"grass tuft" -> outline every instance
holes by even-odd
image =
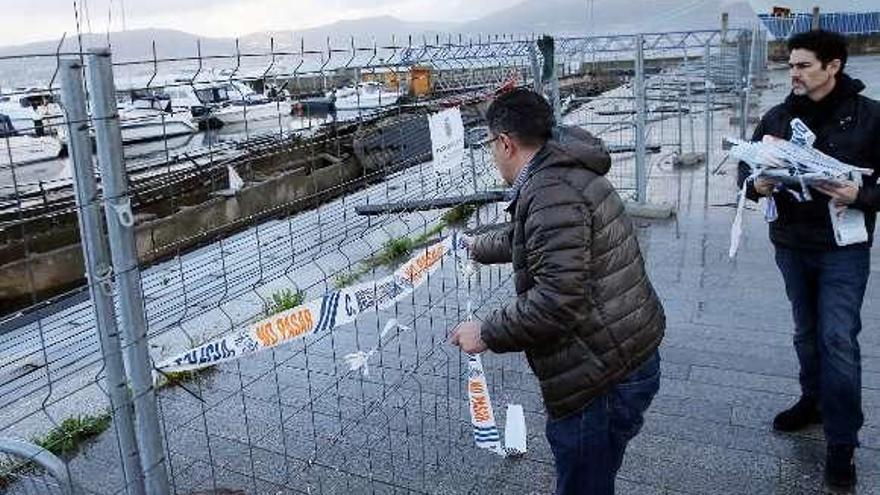
[[[464,223],[472,217],[477,210],[477,206],[469,204],[461,204],[452,208],[443,214],[441,218],[443,224],[448,226],[453,225],[458,225]]]
[[[337,274],[334,280],[335,288],[340,289],[352,285],[372,269],[382,266],[388,266],[411,254],[417,247],[429,241],[442,232],[443,229],[449,226],[459,225],[464,223],[473,216],[477,209],[476,205],[462,204],[454,207],[445,212],[441,217],[440,222],[421,234],[411,238],[406,236],[397,238],[393,238],[386,241],[379,253],[362,261],[359,268],[354,268],[348,271]]]
[[[305,292],[301,290],[292,291],[291,289],[284,289],[271,295],[272,300],[267,309],[267,315],[270,316],[286,310],[291,309],[302,304],[305,298]]]
[[[107,411],[99,415],[88,415],[76,416],[66,419],[43,436],[32,440],[37,445],[58,456],[66,456],[76,453],[85,443],[103,433],[111,424],[111,413]]]

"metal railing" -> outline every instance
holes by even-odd
[[[819,27],[824,30],[832,31],[848,35],[860,35],[880,33],[880,12],[833,12],[819,14]],[[779,39],[785,39],[795,34],[811,30],[814,24],[814,15],[810,13],[796,13],[788,16],[777,16],[766,14],[759,14],[758,16],[773,36]]]
[[[3,487],[14,484],[17,489],[24,493],[58,494],[65,495],[77,495],[77,488],[70,478],[68,466],[60,459],[45,449],[32,443],[0,438],[0,473],[3,477],[2,481]]]

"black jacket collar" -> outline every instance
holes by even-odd
[[[800,118],[811,128],[815,130],[833,116],[838,107],[847,100],[856,97],[865,87],[861,80],[851,78],[848,74],[841,74],[833,90],[822,100],[815,102],[805,96],[790,93],[783,104],[792,116]]]

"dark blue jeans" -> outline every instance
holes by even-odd
[[[864,422],[861,404],[861,372],[860,349],[857,338],[861,328],[860,313],[870,269],[870,252],[868,248],[821,252],[803,251],[776,247],[776,261],[785,282],[787,295],[790,300],[795,327],[794,344],[800,366],[800,383],[803,395],[817,400],[822,413],[826,440],[829,445],[858,445],[858,432]]]
[[[643,416],[660,386],[660,359],[657,352],[625,380],[592,401],[589,405],[579,412],[563,418],[547,421],[546,434],[554,456],[557,475],[556,495],[613,495],[616,474],[621,465],[627,444],[640,430],[644,421]]]

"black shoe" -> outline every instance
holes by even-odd
[[[774,418],[773,425],[774,430],[785,432],[792,432],[804,429],[810,425],[820,423],[822,420],[818,405],[815,400],[807,397],[801,397],[801,399],[792,407],[780,413]]]
[[[833,490],[847,492],[854,488],[857,480],[856,475],[856,470],[854,462],[854,447],[850,445],[828,445],[827,450],[824,478],[827,487]]]

